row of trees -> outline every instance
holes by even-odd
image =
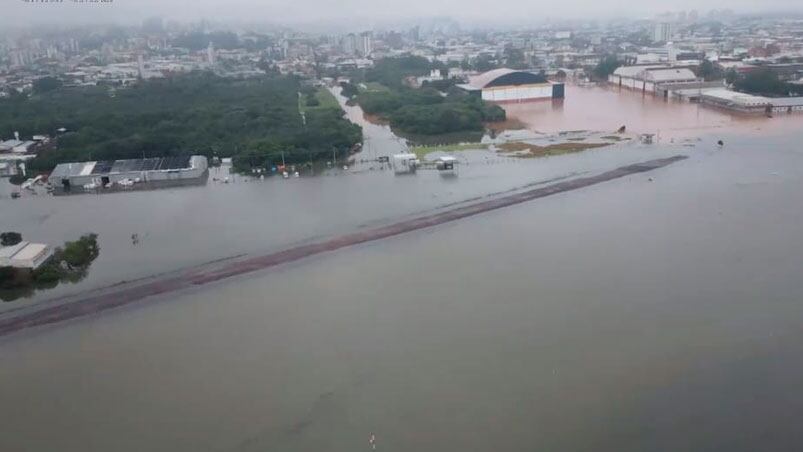
[[[420,88],[412,88],[403,83],[404,78],[426,74],[433,70],[440,69],[424,58],[412,56],[396,58],[388,58],[378,61],[372,69],[364,72],[356,81],[382,83],[388,90],[376,90],[359,93],[355,85],[344,85],[343,95],[351,95],[366,113],[379,116],[389,121],[391,126],[402,134],[435,135],[458,132],[483,130],[484,123],[505,120],[505,112],[501,107],[487,103],[478,97],[472,96],[455,87],[455,80],[440,80],[426,83]]]
[[[11,136],[15,130],[24,136],[54,132],[60,126],[70,131],[60,137],[56,151],[42,153],[28,165],[33,171],[49,171],[58,163],[71,161],[102,160],[197,154],[232,157],[268,148],[281,148],[289,159],[323,158],[331,155],[333,148],[340,153],[345,153],[362,139],[361,129],[346,119],[340,109],[316,109],[307,112],[305,126],[299,113],[298,94],[301,85],[295,77],[273,76],[242,80],[223,79],[212,74],[200,72],[173,78],[147,81],[127,89],[117,90],[113,96],[104,87],[58,88],[36,93],[29,97],[19,96],[0,100],[0,136]]]
[[[762,68],[741,75],[735,76],[732,82],[734,89],[741,92],[760,95],[773,96],[803,95],[803,87],[780,80],[777,74],[768,69]]]

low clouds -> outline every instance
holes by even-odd
[[[0,26],[24,26],[37,23],[136,22],[153,15],[185,21],[197,20],[203,18],[225,21],[240,21],[285,24],[340,22],[386,22],[409,18],[436,16],[448,16],[470,23],[480,23],[487,21],[492,24],[540,22],[547,18],[605,18],[619,16],[642,17],[668,10],[696,9],[702,12],[715,8],[727,8],[747,12],[770,11],[800,11],[803,6],[798,0],[703,0],[699,1],[681,0],[669,3],[662,0],[566,0],[559,1],[499,0],[491,2],[487,0],[341,0],[337,2],[330,0],[114,0],[110,3],[79,3],[69,0],[54,4],[28,3],[22,0],[4,0],[0,20]]]

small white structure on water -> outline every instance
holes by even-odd
[[[441,156],[436,159],[436,168],[439,172],[452,174],[456,173],[456,168],[458,161],[455,157],[446,155],[448,156]]]
[[[15,245],[11,246],[0,247],[0,267],[5,266],[9,266],[17,268],[24,268],[35,269],[42,265],[53,253],[53,249],[46,244],[34,243],[23,241]]]
[[[415,154],[409,153],[402,154],[394,154],[391,159],[391,164],[394,170],[395,174],[411,174],[415,173],[420,162]]]

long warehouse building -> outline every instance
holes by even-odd
[[[201,185],[207,182],[208,174],[208,164],[206,156],[195,155],[191,156],[135,159],[70,163],[58,164],[47,178],[57,194],[90,192],[107,190],[111,191],[118,190],[158,188],[185,185]]]
[[[536,100],[563,99],[565,95],[564,84],[547,81],[543,75],[525,71],[501,68],[489,71],[472,78],[469,83],[457,86],[471,93],[481,95],[482,99],[490,102],[503,103],[522,102]]]

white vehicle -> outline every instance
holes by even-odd
[[[411,174],[415,173],[420,163],[416,155],[411,153],[406,153],[404,154],[396,154],[392,156],[391,163],[394,170],[395,174]]]

